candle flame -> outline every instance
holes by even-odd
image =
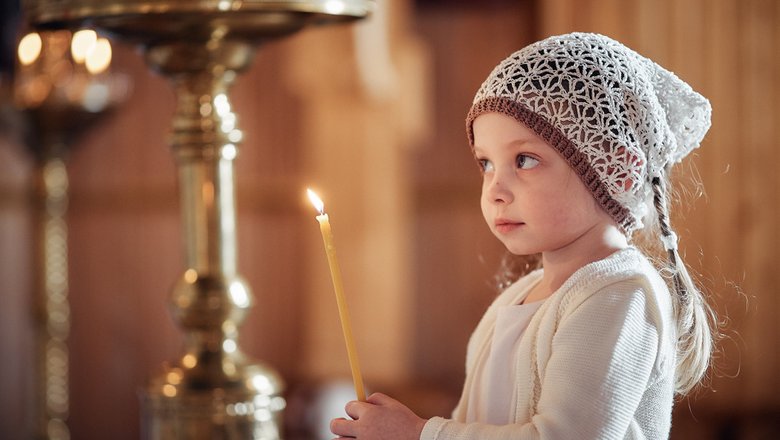
[[[314,206],[319,212],[320,214],[324,214],[324,205],[323,201],[319,198],[315,192],[310,189],[307,188],[307,194],[311,202]]]

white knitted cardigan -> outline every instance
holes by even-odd
[[[508,383],[514,390],[514,406],[507,409],[512,424],[501,426],[464,422],[469,394],[482,392],[474,382],[473,372],[477,362],[489,352],[498,306],[519,303],[542,274],[541,270],[531,273],[511,286],[497,298],[487,311],[471,337],[467,357],[467,374],[463,394],[451,420],[437,417],[427,421],[420,440],[620,439],[668,439],[674,394],[675,342],[671,303],[667,286],[651,263],[636,248],[630,247],[577,270],[538,310],[519,342],[514,383]]]

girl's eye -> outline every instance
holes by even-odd
[[[488,172],[493,170],[493,164],[487,159],[478,159],[478,163],[481,170],[484,173]]]
[[[516,158],[516,164],[517,168],[522,169],[531,169],[535,167],[539,164],[539,160],[527,155],[523,154],[519,154]]]

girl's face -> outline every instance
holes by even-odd
[[[492,232],[515,255],[527,255],[564,250],[577,243],[586,244],[604,229],[599,226],[614,223],[607,213],[601,208],[575,172],[558,152],[551,147],[531,130],[511,117],[498,113],[486,113],[476,118],[473,124],[475,144],[475,155],[482,171],[483,178],[481,206],[484,217]]]

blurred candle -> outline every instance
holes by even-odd
[[[307,189],[308,196],[314,206],[321,214],[315,217],[319,223],[322,236],[329,265],[334,289],[343,333],[346,345],[352,376],[357,397],[360,402],[366,400],[363,382],[351,326],[350,318],[343,290],[340,270],[336,256],[332,233],[328,215],[324,211],[324,204],[320,198],[311,190]]]

